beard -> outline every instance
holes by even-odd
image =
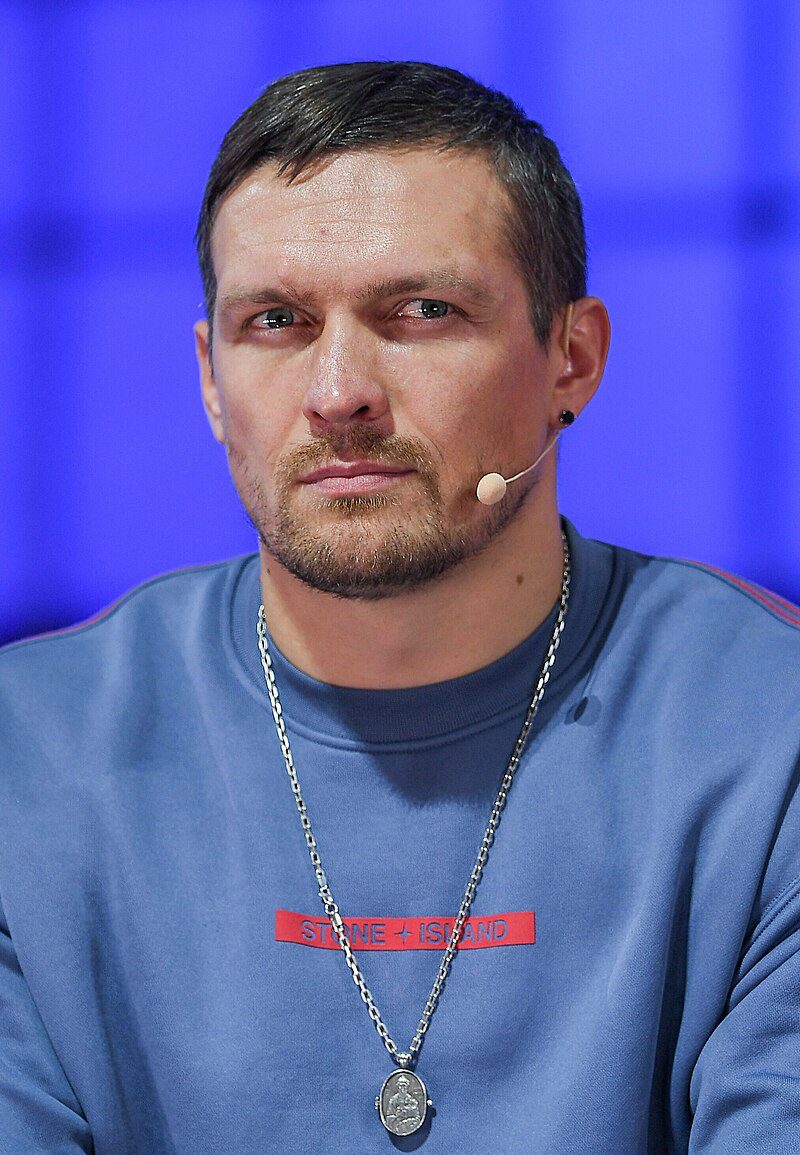
[[[475,518],[477,500],[473,487],[459,496],[455,511],[448,513],[441,492],[434,463],[423,445],[412,438],[382,435],[363,423],[325,434],[285,455],[276,466],[274,478],[275,499],[271,506],[260,479],[252,475],[245,459],[228,444],[231,472],[246,514],[266,552],[292,574],[316,590],[344,598],[380,599],[408,592],[443,575],[467,559],[478,555],[509,522],[521,507],[533,483],[517,490],[496,506],[478,507],[482,516]],[[365,458],[372,462],[415,469],[408,484],[416,484],[422,493],[397,495],[391,493],[358,494],[317,499],[309,509],[295,483],[298,477],[341,458]],[[474,477],[486,471],[476,464]]]

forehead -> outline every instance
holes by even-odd
[[[433,266],[456,267],[464,276],[503,279],[517,274],[505,237],[505,221],[510,201],[483,154],[418,148],[409,150],[373,150],[349,152],[333,157],[290,184],[271,164],[257,169],[222,202],[213,230],[212,250],[219,294],[232,285],[262,280],[265,274],[292,279],[308,278],[317,286],[356,291],[363,280]]]

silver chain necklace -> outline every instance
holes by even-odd
[[[563,570],[559,609],[539,678],[511,757],[500,785],[450,937],[416,1031],[407,1051],[401,1053],[389,1033],[357,962],[338,907],[327,880],[300,787],[286,730],[268,646],[264,606],[259,607],[257,630],[260,655],[276,729],[324,909],[355,984],[386,1049],[399,1068],[386,1078],[375,1101],[381,1121],[390,1133],[400,1136],[410,1135],[423,1126],[430,1103],[424,1083],[413,1069],[448,975],[503,812],[508,794],[531,728],[549,680],[564,627],[571,577],[570,552],[566,537],[562,530]]]

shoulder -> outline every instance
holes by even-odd
[[[778,623],[778,633],[800,634],[800,607],[777,594],[747,579],[706,563],[685,559],[661,559],[669,571],[673,580],[684,582],[713,603],[726,608],[728,612],[740,614],[767,629],[771,618]],[[789,630],[782,630],[785,625]]]
[[[656,558],[613,547],[616,575],[614,600],[592,674],[597,695],[605,694],[612,715],[639,743],[666,751],[671,773],[689,795],[696,788],[682,776],[702,773],[703,790],[731,774],[760,785],[779,799],[793,780],[800,747],[800,611],[788,601],[743,578],[706,565],[680,559]]]
[[[651,556],[612,546],[618,565],[625,575],[624,586],[627,605],[624,620],[635,627],[637,623],[649,629],[656,625],[679,632],[690,646],[692,633],[707,644],[712,637],[720,649],[739,640],[743,645],[785,646],[789,652],[797,652],[800,647],[800,607],[746,578],[709,564],[687,559]]]
[[[148,782],[147,774],[160,767],[179,775],[186,764],[186,752],[202,728],[202,707],[230,691],[229,656],[231,607],[244,581],[257,586],[258,555],[247,555],[224,562],[163,574],[135,588],[92,619],[65,630],[20,641],[0,650],[0,811],[33,830],[30,841],[41,840],[45,822],[57,846],[64,813],[72,816],[66,827],[74,832],[81,816],[97,814]]]
[[[148,669],[155,653],[169,665],[169,655],[174,654],[176,662],[201,621],[207,631],[211,623],[217,624],[243,570],[258,556],[250,554],[213,564],[189,567],[159,575],[134,588],[90,619],[69,628],[24,639],[0,648],[0,705],[32,698],[39,701],[50,686],[56,694],[67,698],[116,676],[122,667],[142,662],[142,672]]]
[[[787,600],[739,576],[708,565],[682,559],[656,557],[615,546],[591,543],[591,548],[603,552],[612,571],[609,592],[597,624],[598,648],[594,651],[593,678],[602,680],[620,710],[634,709],[641,719],[660,712],[707,731],[711,716],[726,723],[728,735],[738,742],[744,733],[760,741],[770,730],[792,736],[796,761],[800,719],[800,696],[798,689],[800,662],[800,610]]]
[[[754,882],[754,922],[781,894],[795,893],[800,869],[800,673],[800,607],[751,581],[712,565],[681,559],[650,557],[624,550],[614,550],[624,576],[620,606],[607,651],[616,700],[615,721],[624,728],[626,720],[631,750],[646,752],[647,760],[665,767],[665,794],[671,815],[683,813],[690,829],[718,829],[719,835],[703,835],[716,855],[720,846],[736,846],[743,863],[751,862]],[[723,854],[709,877],[718,880],[730,871]]]

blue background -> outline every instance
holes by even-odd
[[[236,116],[276,75],[313,64],[364,58],[427,59],[457,67],[511,94],[557,141],[584,198],[590,246],[590,289],[607,301],[615,331],[602,392],[561,443],[561,506],[582,532],[646,551],[699,558],[745,575],[797,600],[800,590],[800,5],[784,0],[655,6],[620,0],[466,0],[408,1],[300,0],[172,3],[0,3],[0,334],[3,352],[0,397],[0,637],[5,639],[71,622],[96,611],[132,585],[166,569],[249,551],[256,545],[200,407],[191,331],[202,301],[192,239],[202,187],[223,133]]]

